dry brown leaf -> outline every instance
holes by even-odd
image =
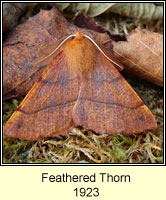
[[[125,70],[135,75],[141,77],[142,79],[146,79],[152,82],[161,86],[163,86],[163,37],[161,34],[155,33],[145,29],[141,30],[136,30],[136,32],[128,36],[127,37],[127,41],[115,42],[113,42],[115,55],[116,55],[124,67],[124,71]]]
[[[19,17],[23,14],[26,10],[27,9],[31,7],[33,3],[3,3],[3,32],[9,31],[10,30],[15,26],[18,24]]]
[[[135,3],[123,3],[125,2],[119,3],[120,2],[116,3],[108,3],[104,2],[106,3],[69,3],[71,4],[67,6],[67,9],[71,12],[76,13],[74,12],[80,11],[85,12],[83,13],[89,16],[94,17],[95,17],[105,13],[111,13],[109,12],[115,13],[120,15],[129,17],[141,20],[151,21],[154,20],[162,19],[163,17],[163,4],[156,6],[155,3],[139,3],[141,2]],[[62,10],[64,10],[59,7],[59,4],[63,7],[63,5],[64,3],[58,3],[58,5],[56,5],[57,3],[54,4]]]

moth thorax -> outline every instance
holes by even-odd
[[[94,50],[95,48],[91,42],[87,39],[83,37],[82,39],[78,39],[76,38],[70,41],[64,48],[67,60],[67,63],[69,63],[71,69],[74,70],[84,73],[88,73],[91,69],[93,67],[94,57]]]

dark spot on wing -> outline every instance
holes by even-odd
[[[18,130],[19,129],[22,127],[23,121],[20,121],[17,126]]]
[[[140,119],[139,120],[142,122],[144,122],[145,121],[143,116],[142,116],[138,118]]]

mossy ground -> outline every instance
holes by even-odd
[[[162,88],[142,80],[138,80],[134,78],[127,79],[148,105],[158,122],[158,128],[152,131],[147,131],[138,135],[127,136],[120,134],[113,134],[109,135],[105,134],[99,135],[82,127],[73,129],[70,133],[65,136],[61,136],[50,138],[45,138],[34,142],[30,141],[22,141],[18,139],[3,137],[3,162],[6,163],[162,163],[163,161],[163,90]],[[114,24],[114,31],[121,32],[131,31],[139,26],[146,26],[143,23],[129,19],[118,17],[115,15],[111,22]],[[3,119],[4,125],[23,98],[19,98],[15,99],[9,100],[3,103]],[[162,32],[162,26],[157,22],[154,24],[147,24],[146,27],[151,27],[148,29],[154,30],[158,32]]]

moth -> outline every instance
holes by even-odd
[[[114,66],[112,60],[107,56],[96,42],[90,37],[78,31],[76,34],[68,37],[58,46],[59,51],[58,53],[43,72],[41,76],[31,89],[17,109],[10,118],[5,127],[5,135],[11,137],[28,140],[36,140],[42,137],[54,136],[67,133],[77,126],[83,126],[96,132],[97,133],[113,133],[134,134],[142,132],[149,129],[153,129],[157,127],[156,121],[153,115],[149,109],[128,83]]]

